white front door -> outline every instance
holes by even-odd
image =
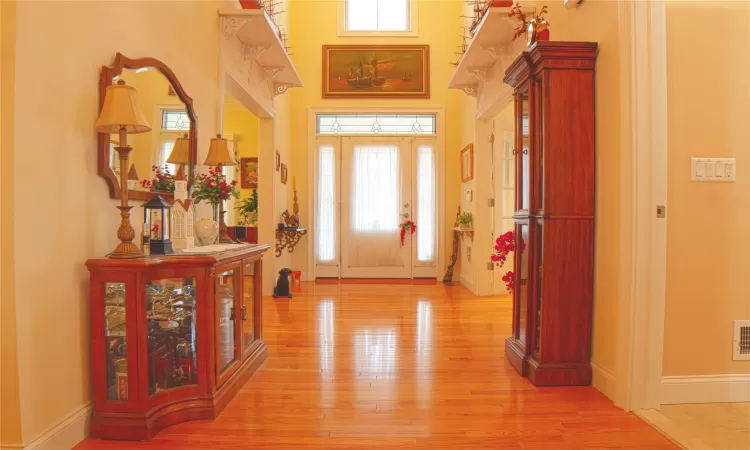
[[[412,278],[413,240],[411,234],[407,235],[402,246],[400,238],[401,223],[412,219],[411,191],[411,163],[412,159],[411,138],[346,137],[344,141],[341,173],[341,278]]]

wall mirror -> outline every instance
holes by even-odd
[[[128,198],[138,200],[148,200],[151,196],[148,187],[142,186],[141,181],[154,179],[153,166],[167,169],[174,175],[181,166],[187,180],[192,178],[197,158],[197,120],[194,112],[192,99],[187,95],[173,72],[162,62],[153,58],[130,59],[118,53],[112,66],[102,66],[100,78],[100,111],[103,105],[107,87],[121,79],[137,90],[139,104],[152,130],[146,133],[128,135],[128,144],[134,149],[130,154],[130,168],[119,167],[119,159],[114,148],[119,144],[117,134],[98,133],[98,172],[107,182],[111,198],[120,198],[120,176],[129,177]],[[179,138],[183,139],[175,149],[175,144]]]

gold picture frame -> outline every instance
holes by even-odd
[[[283,184],[287,184],[288,178],[288,169],[286,164],[282,163],[281,162],[280,168],[281,182]]]
[[[415,98],[430,98],[430,80],[429,45],[325,45],[323,49],[322,97],[327,98],[370,98],[374,99]]]
[[[474,178],[473,155],[473,144],[469,144],[460,151],[461,164],[461,181],[466,182],[471,180]]]

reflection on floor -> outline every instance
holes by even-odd
[[[694,448],[704,445],[708,449],[737,450],[750,450],[750,403],[713,403],[711,404],[696,404],[662,405],[660,413],[676,427],[676,432],[680,434],[674,437],[681,443],[686,439],[685,447]]]
[[[602,394],[590,387],[562,388],[536,388],[516,374],[504,358],[504,341],[511,327],[511,301],[509,297],[477,298],[463,288],[442,285],[301,284],[302,292],[289,299],[264,299],[264,337],[269,346],[269,358],[215,421],[184,423],[162,430],[151,443],[119,443],[88,440],[77,449],[185,449],[372,449],[567,449],[590,448],[673,449],[675,445],[634,415],[615,408]]]

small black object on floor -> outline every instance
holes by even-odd
[[[274,287],[273,298],[284,297],[292,298],[292,294],[290,290],[289,275],[293,272],[288,268],[284,268],[279,271],[279,276],[275,289]]]

